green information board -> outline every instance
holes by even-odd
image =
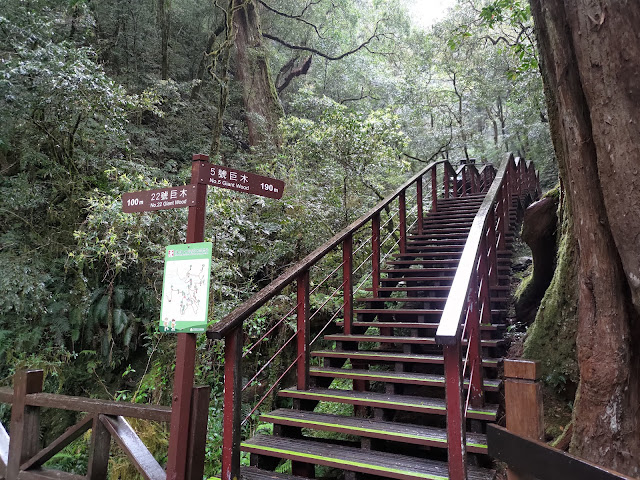
[[[160,323],[159,332],[176,333],[196,333],[206,331],[207,325],[209,297],[210,275],[212,252],[212,243],[207,242],[189,244],[171,245],[166,248]]]

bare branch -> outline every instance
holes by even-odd
[[[343,99],[339,101],[340,104],[344,104],[348,102],[358,101],[363,99],[370,98],[374,100],[379,100],[379,98],[369,94],[365,95],[364,92],[364,87],[361,87],[361,92],[359,97]]]
[[[295,15],[289,14],[279,11],[267,4],[262,0],[258,0],[260,4],[264,6],[268,10],[276,14],[285,18],[293,19],[300,22],[305,24],[311,27],[315,30],[317,36],[322,39],[324,38],[321,34],[317,26],[303,18],[304,14],[309,7],[311,5],[319,3],[319,1],[315,2],[311,2],[305,6],[303,12],[299,15]]]
[[[309,55],[305,61],[298,67],[294,69],[292,64],[289,73],[281,84],[277,87],[277,91],[279,95],[291,82],[295,78],[307,74],[312,62],[313,55]]]
[[[388,33],[377,33],[380,21],[378,21],[373,34],[365,41],[358,46],[351,50],[342,54],[335,56],[329,55],[314,48],[291,44],[275,36],[263,32],[263,37],[264,37],[277,42],[286,47],[293,50],[297,50],[306,51],[317,55],[329,60],[333,61],[342,59],[357,52],[363,48],[372,53],[367,47],[372,41],[389,37]]]

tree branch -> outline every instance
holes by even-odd
[[[273,35],[262,32],[263,37],[264,37],[277,42],[286,47],[293,50],[297,50],[306,51],[317,55],[329,60],[333,61],[342,59],[357,52],[362,49],[366,49],[369,44],[374,40],[388,37],[387,33],[377,33],[378,28],[380,21],[378,21],[373,34],[368,39],[352,50],[336,56],[329,55],[314,48],[291,44]]]
[[[294,69],[292,64],[289,73],[281,84],[277,87],[277,91],[279,95],[291,82],[295,78],[307,74],[312,62],[313,55],[309,55],[305,61],[298,67]],[[288,66],[290,62],[289,61]]]
[[[307,4],[300,15],[295,15],[289,14],[279,11],[267,4],[262,0],[258,0],[260,4],[264,6],[268,10],[276,14],[285,18],[292,19],[296,20],[310,26],[315,30],[316,34],[319,38],[323,39],[325,38],[321,35],[317,26],[303,18],[304,14],[309,7],[310,6],[315,4],[320,3],[321,0]]]

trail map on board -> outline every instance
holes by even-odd
[[[166,250],[161,313],[159,331],[170,333],[191,333],[204,332],[207,327],[207,321],[209,297],[209,288],[212,248],[212,243],[194,243],[194,244],[169,245]]]

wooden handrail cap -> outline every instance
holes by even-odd
[[[508,379],[537,380],[540,378],[541,374],[540,362],[538,361],[527,360],[505,359],[504,362],[504,377]]]

